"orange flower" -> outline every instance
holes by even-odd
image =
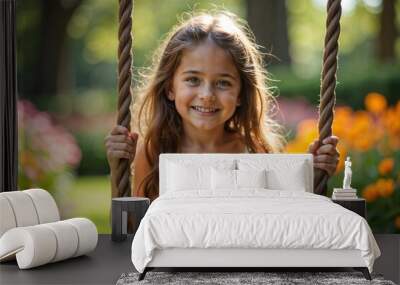
[[[349,125],[348,130],[346,135],[346,139],[351,148],[360,151],[366,151],[373,147],[379,138],[377,135],[376,129],[374,127],[374,121],[372,115],[365,111],[357,111],[353,113],[352,120]]]
[[[388,158],[384,159],[379,163],[378,168],[379,172],[381,175],[385,175],[389,173],[393,170],[394,164],[394,159],[392,158]]]
[[[383,95],[379,93],[373,92],[374,93],[369,93],[365,98],[365,103],[364,101],[367,110],[375,114],[378,114],[385,110],[387,103],[386,99]]]
[[[353,112],[351,108],[346,106],[340,106],[342,107],[337,107],[335,112],[334,119],[332,126],[333,133],[342,138],[344,139],[348,138],[349,126],[352,125],[352,120]]]
[[[385,198],[390,196],[393,193],[394,189],[394,183],[393,179],[379,179],[376,183],[376,188],[378,189],[380,196],[385,197]]]
[[[338,165],[336,169],[335,174],[337,174],[343,171],[344,167],[344,162],[346,158],[347,154],[347,149],[343,143],[339,140],[339,142],[337,146],[337,148],[340,154]]]
[[[383,123],[385,127],[389,136],[389,141],[392,148],[396,149],[400,148],[400,101],[398,101],[396,105],[396,106],[389,108],[384,112],[383,117]]]
[[[288,143],[286,147],[286,152],[293,153],[303,153],[307,151],[310,143],[314,141],[318,136],[318,130],[317,121],[313,119],[307,119],[302,121],[301,121],[297,127],[296,136],[296,138]]]
[[[363,190],[362,195],[366,200],[368,202],[372,202],[376,200],[379,196],[379,192],[377,191],[378,189],[374,186],[376,185],[373,184],[369,185]]]
[[[400,229],[400,216],[397,216],[395,219],[394,223],[395,223],[396,228]]]

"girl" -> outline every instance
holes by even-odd
[[[105,139],[108,160],[111,171],[112,188],[116,187],[115,174],[119,159],[130,159],[133,163],[132,175],[133,179],[132,196],[144,196],[154,200],[158,195],[158,157],[160,153],[275,153],[283,151],[284,143],[278,124],[268,117],[273,103],[273,98],[265,84],[267,78],[263,67],[262,54],[257,48],[253,35],[244,23],[231,13],[221,12],[216,14],[204,13],[192,17],[174,28],[160,47],[159,57],[154,60],[152,72],[142,81],[146,83],[139,93],[143,96],[138,105],[139,109],[135,112],[138,132],[129,133],[127,129],[121,126],[116,126]],[[336,147],[339,138],[332,136],[324,140],[323,145],[319,145],[317,140],[311,144],[308,151],[314,154],[314,166],[325,170],[332,176],[338,162],[339,154]]]

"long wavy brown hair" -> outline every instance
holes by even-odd
[[[155,53],[152,66],[147,73],[142,74],[135,94],[139,95],[133,107],[133,122],[143,142],[147,159],[151,167],[151,172],[143,179],[145,196],[153,200],[158,197],[159,183],[159,153],[176,153],[183,134],[182,120],[176,109],[173,101],[168,100],[167,95],[170,89],[175,71],[178,67],[184,50],[202,43],[207,40],[211,40],[220,47],[229,52],[239,72],[242,87],[239,95],[241,104],[230,119],[225,124],[225,131],[239,133],[243,137],[248,149],[252,152],[276,153],[282,151],[285,141],[281,133],[281,127],[270,117],[272,106],[275,106],[275,101],[266,83],[268,78],[263,62],[263,55],[255,41],[254,36],[244,21],[233,14],[225,11],[218,11],[214,12],[201,12],[186,14],[189,18],[181,21],[173,28]]]

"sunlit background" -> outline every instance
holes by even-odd
[[[19,188],[41,187],[52,193],[58,204],[63,218],[83,216],[95,221],[100,233],[110,233],[109,212],[111,197],[108,166],[105,155],[104,138],[116,122],[118,1],[78,0],[17,0],[17,35],[19,147]],[[333,132],[340,137],[341,160],[337,173],[329,182],[329,195],[333,187],[341,187],[343,178],[343,161],[348,154],[353,160],[353,187],[357,188],[359,196],[367,198],[368,220],[374,232],[400,233],[400,41],[398,37],[400,6],[399,1],[373,0],[342,0],[342,11],[336,110]],[[135,0],[133,19],[133,53],[134,75],[149,65],[154,51],[167,31],[182,17],[182,13],[199,9],[224,8],[248,20],[261,46],[277,57],[266,57],[267,67],[280,109],[276,117],[286,128],[289,152],[306,152],[309,143],[317,137],[317,113],[325,24],[325,0],[272,0],[268,1],[244,0],[217,1],[159,0]]]

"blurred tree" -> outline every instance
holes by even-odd
[[[19,91],[24,94],[24,97],[29,98],[36,102],[45,96],[51,96],[59,93],[69,87],[70,83],[68,79],[69,59],[69,50],[67,44],[66,30],[69,22],[75,11],[81,5],[82,0],[26,0],[17,2],[17,15],[24,15],[23,20],[17,23],[17,46],[19,64],[24,64],[23,71],[30,74],[30,77],[25,77],[19,76]]]
[[[289,52],[289,41],[287,23],[286,0],[270,0],[266,1],[250,0],[246,0],[247,8],[247,19],[251,28],[255,35],[258,44],[266,48],[266,51],[271,53],[273,56],[277,57],[278,61],[274,60],[269,64],[290,65],[291,59]]]
[[[379,17],[380,26],[379,29],[379,33],[377,37],[377,41],[378,57],[381,62],[389,62],[395,60],[395,42],[398,35],[395,22],[396,18],[396,13],[395,4],[396,0],[382,0],[382,10]]]

